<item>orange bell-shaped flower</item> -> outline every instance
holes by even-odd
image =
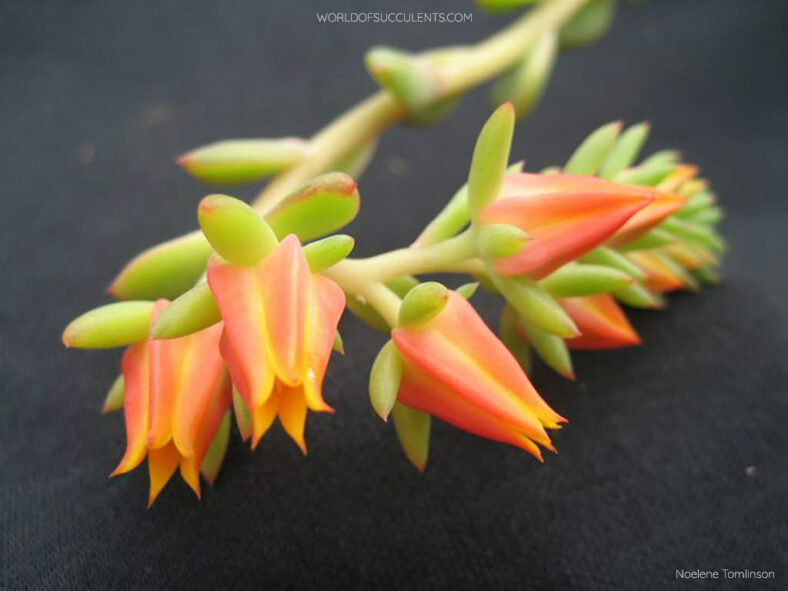
[[[147,455],[150,479],[149,507],[178,467],[183,478],[199,498],[200,494],[199,470],[203,459],[231,402],[231,387],[229,377],[219,352],[219,343],[222,327],[220,323],[185,337],[168,340],[148,340],[129,346],[122,359],[122,369],[125,382],[124,410],[127,439],[125,454],[111,476],[127,472],[138,466]],[[159,299],[153,309],[151,324],[168,302]]]
[[[408,407],[428,413],[456,426],[477,435],[523,448],[541,460],[541,453],[536,443],[555,451],[545,428],[555,429],[566,420],[551,409],[535,390],[520,366],[509,351],[490,330],[467,301],[455,292],[449,292],[447,304],[435,317],[422,324],[392,329],[392,339],[402,359],[403,369],[397,400]]]
[[[236,388],[251,412],[252,420],[252,448],[256,445],[277,416],[285,430],[305,453],[304,429],[307,408],[316,411],[333,411],[322,398],[322,383],[334,340],[335,331],[345,304],[345,294],[332,280],[311,273],[299,241],[294,235],[289,235],[256,266],[247,267],[216,263],[209,267],[207,275],[209,285],[217,302],[224,324],[220,348]]]
[[[627,319],[623,311],[612,296],[605,294],[598,295],[560,299],[559,302],[575,323],[581,334],[566,341],[567,346],[573,350],[594,350],[611,349],[637,345],[641,342],[639,337]]]
[[[529,239],[525,247],[515,255],[495,260],[493,266],[498,273],[505,276],[527,275],[533,279],[541,279],[554,270],[606,241],[629,219],[654,199],[654,190],[618,184],[593,177],[557,174],[546,175],[518,173],[506,175],[499,198],[481,211],[482,224],[508,224],[518,227],[528,235]]]

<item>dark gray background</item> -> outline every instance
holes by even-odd
[[[307,459],[276,427],[254,454],[234,440],[216,487],[199,503],[176,477],[148,512],[145,469],[108,481],[125,443],[121,415],[102,418],[97,409],[117,370],[118,352],[65,351],[59,344],[60,330],[76,314],[107,301],[102,291],[122,264],[140,249],[195,226],[194,207],[206,190],[171,163],[185,149],[228,136],[307,135],[375,88],[362,68],[363,50],[377,42],[415,49],[481,39],[509,20],[475,13],[472,25],[332,25],[316,23],[315,11],[367,9],[425,10],[424,2],[168,2],[6,2],[0,5],[0,365],[0,588],[264,588],[293,587],[666,589],[678,568],[776,570],[775,588],[786,588],[788,535],[788,450],[786,258],[788,83],[785,78],[787,5],[780,1],[666,0],[623,6],[611,34],[589,49],[562,55],[552,84],[538,112],[517,129],[514,152],[536,168],[563,160],[589,130],[611,119],[650,120],[655,127],[648,148],[679,147],[712,180],[729,215],[723,230],[730,240],[723,287],[674,297],[667,312],[632,314],[646,345],[636,350],[576,356],[578,382],[568,383],[540,368],[536,387],[571,423],[555,438],[560,454],[539,465],[523,452],[475,438],[443,424],[435,424],[429,469],[420,477],[403,459],[390,427],[379,423],[366,400],[366,374],[381,338],[347,317],[342,328],[349,355],[332,363],[325,390],[336,416],[309,416]],[[475,135],[489,110],[483,92],[475,92],[451,119],[428,132],[397,128],[385,136],[374,164],[360,184],[364,210],[351,227],[360,255],[407,243],[464,177]],[[430,2],[435,10],[470,9],[469,3]],[[494,320],[496,302],[481,297],[483,313]]]

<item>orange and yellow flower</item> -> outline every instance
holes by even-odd
[[[148,340],[129,346],[122,359],[122,369],[125,382],[124,410],[127,439],[125,454],[111,476],[128,472],[138,466],[147,455],[150,479],[149,507],[178,467],[183,478],[199,498],[200,494],[199,472],[202,461],[231,402],[231,387],[229,377],[219,352],[219,341],[222,329],[221,323],[184,337],[168,340]],[[159,299],[153,309],[151,324],[168,302]]]
[[[684,285],[680,277],[678,277],[670,267],[664,263],[658,255],[649,251],[636,251],[628,254],[628,257],[643,270],[646,276],[643,282],[644,286],[653,292],[662,293],[674,291],[681,289]]]
[[[541,279],[559,267],[606,241],[633,216],[653,201],[655,192],[651,189],[617,184],[594,177],[558,174],[552,175],[518,173],[506,176],[498,200],[485,207],[481,214],[481,222],[485,224],[508,224],[518,227],[529,236],[528,244],[517,254],[494,261],[494,268],[500,275],[509,276],[526,274],[533,279]]]
[[[573,350],[599,350],[626,347],[640,344],[640,338],[628,321],[623,311],[612,296],[605,294],[598,295],[560,299],[559,302],[575,323],[581,334],[566,341],[568,347]]]
[[[607,243],[612,247],[622,246],[636,239],[683,207],[687,199],[682,195],[660,191],[653,189],[647,189],[653,192],[654,200],[632,216],[613,236]]]
[[[322,383],[331,351],[337,325],[345,304],[344,293],[332,280],[311,273],[299,241],[294,235],[289,235],[256,266],[245,267],[219,263],[212,264],[207,271],[208,282],[217,302],[224,324],[220,347],[236,388],[251,413],[252,421],[252,448],[256,445],[277,416],[284,429],[305,453],[304,428],[307,410],[332,411],[322,398]]]
[[[550,408],[535,390],[520,366],[508,350],[489,329],[467,301],[455,292],[449,292],[447,304],[439,314],[423,324],[392,329],[392,339],[403,361],[403,370],[397,400],[408,407],[428,413],[471,433],[522,448],[541,460],[541,452],[537,444],[555,451],[545,429],[556,429],[566,420]]]

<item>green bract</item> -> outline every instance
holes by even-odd
[[[96,308],[85,313],[74,320],[67,326],[63,334],[62,339],[65,346],[84,349],[98,349],[119,347],[146,340],[148,336],[149,325],[154,302],[144,301],[130,301],[109,304]]]
[[[491,116],[487,121],[479,134],[474,150],[469,173],[467,201],[469,209],[473,218],[477,217],[483,207],[497,198],[506,171],[513,134],[514,122],[514,111],[511,103],[503,103]]]
[[[386,421],[396,402],[402,373],[402,361],[393,342],[389,340],[381,349],[374,362],[370,373],[369,390],[370,401],[377,414]]]
[[[564,172],[569,174],[588,175],[594,175],[613,150],[621,129],[621,122],[617,121],[602,126],[589,135],[574,152],[564,167]]]
[[[411,289],[404,298],[400,306],[398,319],[399,325],[416,325],[425,323],[436,316],[447,305],[449,289],[437,282],[424,282]]]
[[[221,316],[215,300],[207,283],[201,282],[174,300],[159,313],[151,328],[151,338],[168,339],[181,337],[204,329],[220,321]]]
[[[431,418],[429,414],[411,408],[396,402],[392,411],[393,422],[400,444],[408,460],[422,473],[425,469],[429,451],[430,428]]]

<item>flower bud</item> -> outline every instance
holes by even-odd
[[[74,320],[67,326],[62,335],[62,342],[67,348],[98,349],[119,347],[133,343],[143,341],[147,338],[149,325],[154,302],[140,301],[130,301],[109,304],[96,308],[85,313]]]
[[[540,38],[536,45],[514,69],[500,79],[493,88],[491,95],[494,104],[498,105],[506,101],[511,101],[514,106],[516,118],[520,119],[532,111],[541,98],[545,90],[551,74],[557,54],[557,39],[554,31],[549,31]]]
[[[386,421],[396,402],[403,368],[401,359],[392,341],[388,341],[379,352],[373,364],[370,375],[369,390],[370,401],[374,409],[381,419]]]
[[[501,188],[509,157],[514,127],[514,111],[511,103],[507,102],[500,106],[486,122],[479,135],[475,146],[469,173],[468,186],[468,206],[473,218],[477,218],[482,208],[496,199]]]
[[[178,338],[204,329],[220,321],[221,316],[213,295],[207,283],[201,282],[171,302],[158,314],[151,328],[150,336],[155,339],[169,339]]]
[[[593,42],[605,34],[611,25],[615,11],[615,0],[589,0],[560,30],[560,42],[562,48],[574,48]]]
[[[193,150],[179,157],[176,162],[190,174],[201,181],[210,184],[238,184],[251,183],[288,168],[303,159],[310,149],[308,141],[298,138],[283,138],[279,139],[234,139],[217,142]]]
[[[612,180],[616,178],[618,174],[633,164],[637,157],[649,134],[650,128],[648,123],[644,122],[632,126],[625,130],[619,137],[615,145],[600,168],[599,172],[599,176],[605,179]]]
[[[484,256],[494,259],[508,257],[519,253],[525,245],[528,239],[527,234],[522,230],[514,226],[505,224],[489,224],[481,227],[478,238],[480,249]]]
[[[372,77],[383,87],[387,89],[402,103],[410,110],[418,111],[427,107],[440,97],[443,84],[440,78],[439,70],[433,66],[427,61],[402,51],[386,47],[375,47],[368,51],[365,57],[366,67]]]
[[[197,231],[152,247],[135,257],[117,276],[107,290],[115,299],[128,300],[140,300],[161,298],[172,299],[186,291],[197,281],[204,271],[207,260],[212,251],[211,246],[202,233]]]
[[[547,332],[566,338],[570,338],[578,334],[575,324],[554,299],[542,288],[535,282],[525,277],[509,278],[501,277],[493,273],[492,278],[495,285],[504,297],[521,316],[528,319],[536,326]]]
[[[213,439],[206,452],[200,467],[200,472],[210,485],[213,486],[224,461],[230,438],[230,423],[231,425],[230,411],[228,410],[224,415]]]
[[[125,387],[123,373],[117,376],[107,394],[101,410],[102,415],[122,409],[124,402],[124,393]]]
[[[553,297],[577,297],[611,292],[634,282],[630,275],[619,270],[607,266],[571,263],[561,267],[538,283]]]
[[[571,174],[592,176],[597,172],[602,164],[608,157],[616,144],[622,125],[619,120],[602,126],[590,134],[575,151],[564,167],[564,173]]]
[[[211,195],[202,199],[198,207],[198,218],[201,229],[212,246],[221,256],[232,264],[240,266],[254,266],[277,246],[277,240],[271,228],[254,209],[242,201],[225,195]]]
[[[316,177],[290,195],[265,216],[266,220],[280,240],[289,234],[295,234],[302,243],[331,234],[346,225],[355,218],[359,210],[360,200],[356,182],[348,174],[333,172]]]
[[[409,291],[403,300],[400,306],[398,321],[400,326],[413,326],[425,323],[437,315],[445,306],[448,300],[449,290],[441,284],[436,282],[426,282],[418,285]]]
[[[431,418],[429,414],[408,407],[397,402],[392,409],[393,422],[399,442],[408,460],[422,473],[425,469],[428,457],[429,449]]]
[[[613,249],[606,246],[600,246],[590,251],[579,258],[579,262],[591,264],[604,265],[623,272],[627,274],[637,281],[641,281],[645,278],[645,274],[642,270],[623,255]]]
[[[303,250],[310,268],[313,273],[318,273],[336,264],[347,257],[351,252],[354,246],[355,242],[351,236],[345,235],[334,235],[311,243],[304,246]]]

